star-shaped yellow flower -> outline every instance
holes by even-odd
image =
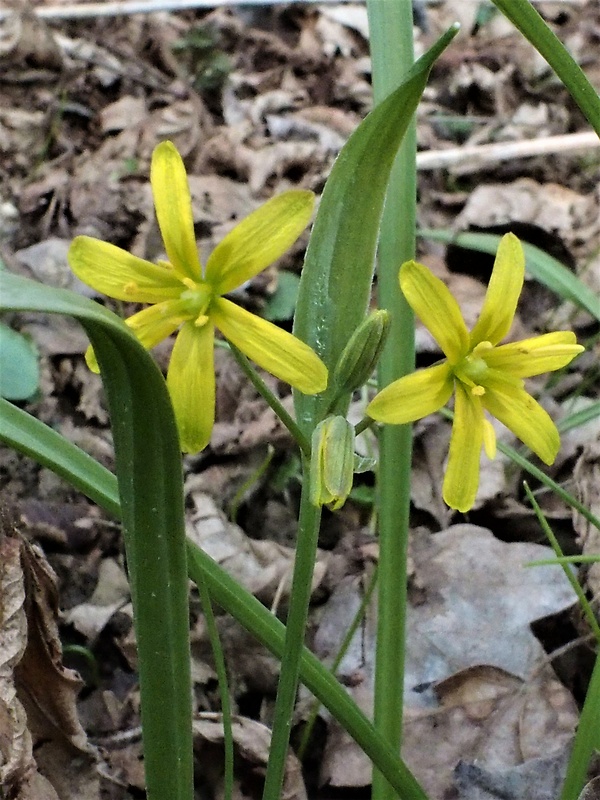
[[[78,277],[97,291],[120,300],[152,304],[125,321],[146,348],[152,348],[179,328],[168,370],[167,381],[179,429],[182,450],[192,453],[203,449],[209,442],[214,421],[215,391],[214,354],[214,328],[218,328],[227,339],[265,370],[307,394],[315,394],[327,388],[327,368],[310,347],[289,333],[245,310],[223,296],[250,279],[279,257],[293,244],[309,222],[314,204],[314,196],[310,191],[295,190],[286,192],[270,200],[237,225],[214,249],[203,270],[200,264],[194,232],[190,194],[183,160],[174,145],[166,140],[154,149],[151,167],[151,181],[157,217],[169,261],[155,264],[137,257],[114,245],[85,236],[75,238],[69,251],[69,264]],[[86,354],[89,366],[98,371],[92,350]]]
[[[455,408],[448,463],[443,486],[443,498],[449,506],[464,512],[471,508],[475,500],[479,479],[479,461],[482,444],[488,457],[494,458],[496,447],[494,428],[484,416],[486,410],[505,425],[547,464],[553,463],[560,446],[559,434],[549,415],[525,389],[523,379],[566,366],[584,348],[577,344],[573,332],[554,332],[513,343],[497,346],[510,330],[524,279],[525,259],[520,241],[511,233],[501,239],[481,314],[473,330],[468,331],[457,303],[447,287],[424,266],[412,261],[402,265],[399,276],[401,289],[415,313],[427,327],[447,357],[442,362],[399,379],[382,390],[367,407],[368,416],[379,421],[395,424],[409,423],[439,410],[455,393]]]

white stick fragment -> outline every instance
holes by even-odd
[[[180,11],[203,8],[208,9],[219,7],[251,5],[265,6],[286,4],[286,0],[109,0],[105,2],[93,2],[69,4],[36,6],[32,8],[33,12],[41,18],[50,19],[80,19],[94,17],[107,17],[124,15],[154,13],[164,11]],[[580,5],[586,0],[531,0],[534,4],[542,2],[564,5]],[[356,2],[356,0],[299,0],[303,3],[320,5],[333,3]],[[14,9],[0,7],[0,21],[16,11]],[[426,5],[438,5],[441,0],[420,0]],[[479,0],[466,0],[472,3],[481,1]]]
[[[481,145],[456,147],[443,150],[418,152],[417,157],[417,169],[422,170],[430,170],[466,164],[475,169],[485,165],[513,159],[552,154],[562,154],[580,150],[600,148],[600,139],[594,131],[577,133],[510,142],[501,142]]]

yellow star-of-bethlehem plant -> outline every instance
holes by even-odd
[[[310,191],[296,190],[287,191],[265,203],[236,226],[215,248],[202,269],[195,239],[190,192],[182,158],[173,144],[165,140],[153,152],[150,177],[156,213],[168,260],[156,264],[137,257],[114,245],[85,236],[75,237],[68,254],[71,269],[84,282],[99,292],[120,300],[152,304],[125,321],[146,348],[150,349],[179,329],[167,372],[167,382],[178,426],[182,451],[192,453],[201,451],[210,441],[215,413],[214,328],[263,369],[307,394],[317,394],[326,388],[328,376],[326,367],[310,347],[289,333],[233,303],[223,296],[256,275],[283,254],[297,239],[309,222],[314,206],[314,196]],[[88,366],[99,371],[92,349],[85,354]]]
[[[440,410],[455,395],[454,419],[442,495],[448,506],[463,512],[473,507],[478,487],[480,454],[483,444],[487,457],[494,458],[496,449],[496,438],[492,424],[484,415],[485,410],[498,419],[547,464],[552,464],[560,447],[559,433],[549,415],[525,389],[523,379],[562,368],[585,348],[577,344],[574,333],[566,331],[554,332],[512,343],[498,345],[510,330],[524,281],[525,259],[520,241],[511,233],[501,239],[481,313],[473,329],[468,332],[457,302],[443,282],[421,264],[411,261],[402,265],[399,274],[400,286],[408,303],[431,333],[446,357],[444,361],[401,378],[383,389],[366,408],[367,415],[378,421],[394,424],[409,423]]]

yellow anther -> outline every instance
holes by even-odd
[[[493,349],[492,343],[488,341],[482,341],[476,345],[472,351],[473,355],[478,355],[485,352]]]
[[[191,279],[187,277],[182,277],[184,278],[181,278],[182,283],[189,289],[193,291],[195,291],[198,289],[198,285]]]
[[[485,393],[485,389],[483,386],[479,385],[474,385],[471,389],[471,393],[475,396],[483,396]]]
[[[139,286],[135,281],[130,281],[124,285],[123,289],[126,294],[132,295],[139,291]]]
[[[203,326],[209,321],[209,317],[205,314],[200,314],[196,319],[193,324],[198,327],[202,327]]]

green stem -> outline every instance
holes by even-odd
[[[216,669],[221,704],[222,720],[224,735],[224,780],[223,795],[225,800],[232,800],[234,781],[234,746],[232,728],[232,713],[226,665],[208,588],[203,578],[196,582],[199,594],[200,601],[204,615]]]
[[[309,501],[309,464],[303,461],[303,485],[301,499],[296,553],[293,578],[286,625],[285,642],[274,714],[270,754],[266,773],[263,800],[279,800],[282,788],[294,707],[300,670],[300,661],[303,651],[304,641],[320,525],[321,509]]]
[[[377,583],[378,569],[376,565],[359,607],[345,635],[336,655],[331,667],[331,673],[335,676],[340,665],[365,614]],[[322,704],[318,699],[315,699],[307,722],[304,729],[297,753],[299,760],[303,759],[319,712]]]
[[[564,555],[559,542],[547,521],[528,484],[524,481],[524,489],[532,506],[540,524],[556,555],[561,561],[558,562],[562,567],[566,577],[577,597],[589,625],[596,638],[598,644],[600,644],[600,627],[591,606],[586,597],[583,589],[572,570],[564,560]]]
[[[600,531],[600,520],[579,501],[540,469],[534,465],[526,458],[513,448],[508,445],[498,442],[497,446],[499,451],[506,455],[515,463],[531,475],[537,479],[565,502],[580,513],[583,517]]]
[[[537,559],[526,563],[525,566],[530,567],[561,564],[589,564],[598,563],[600,560],[600,554],[590,555],[580,555],[564,556],[552,559]]]
[[[598,655],[586,697],[569,762],[560,800],[577,800],[584,784],[589,763],[593,753],[600,743],[599,731],[600,727],[600,659]],[[597,642],[600,643],[600,626],[580,584],[568,564],[562,563],[563,570],[575,593]],[[541,525],[555,553],[562,561],[564,557],[560,545],[548,523],[526,481],[524,488]]]
[[[570,757],[564,784],[560,796],[560,800],[577,800],[584,785],[590,760],[595,750],[600,749],[600,655],[597,655],[595,664],[590,681]]]
[[[310,457],[310,443],[295,421],[284,407],[280,401],[264,382],[257,372],[252,366],[246,356],[237,348],[233,344],[229,343],[230,350],[242,370],[259,393],[265,400],[293,436],[305,456]]]
[[[400,750],[402,731],[407,592],[407,555],[412,438],[411,426],[385,426],[380,433],[380,458],[378,479],[380,564],[374,710],[374,725],[396,752]],[[414,369],[414,326],[413,315],[398,287],[398,269],[403,262],[414,258],[416,218],[416,131],[414,119],[408,129],[392,170],[381,227],[378,260],[378,285],[379,307],[388,310],[391,316],[390,334],[380,362],[378,377],[380,389]],[[368,0],[374,97],[376,104],[388,94],[413,64],[413,25],[411,0],[386,1]],[[392,800],[395,792],[381,774],[374,770],[372,795],[375,800]]]
[[[365,417],[357,423],[354,429],[356,437],[366,430],[370,428],[375,424],[375,420],[367,416]]]

